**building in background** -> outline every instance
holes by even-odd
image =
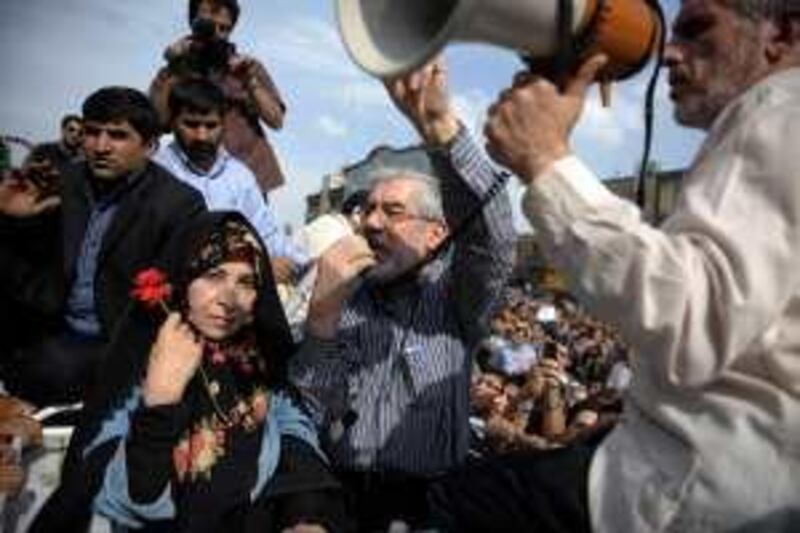
[[[382,168],[405,168],[428,174],[433,173],[425,149],[418,145],[396,149],[385,145],[380,145],[372,150],[364,159],[346,167],[337,172],[323,176],[321,191],[306,197],[306,223],[322,214],[334,211],[339,211],[346,199],[356,192],[369,189],[369,178],[375,170]]]

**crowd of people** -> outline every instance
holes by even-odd
[[[612,326],[593,318],[566,294],[554,294],[541,291],[534,295],[528,286],[507,288],[502,307],[491,322],[491,335],[479,344],[475,357],[476,367],[473,372],[471,391],[476,442],[473,450],[479,454],[500,453],[515,450],[545,450],[569,445],[579,440],[598,436],[612,427],[619,417],[623,394],[629,383],[630,374],[628,349]]]
[[[709,133],[686,177],[676,212],[658,229],[644,222],[636,206],[612,194],[571,149],[569,140],[592,82],[604,78],[605,55],[584,56],[558,83],[529,71],[519,73],[488,110],[484,150],[456,113],[443,57],[384,83],[388,101],[415,128],[429,155],[430,169],[384,168],[374,172],[367,192],[315,242],[310,228],[304,245],[283,236],[267,195],[283,178],[263,130],[281,128],[288,109],[261,61],[240,53],[229,38],[240,16],[237,0],[188,0],[189,34],[169,45],[148,94],[129,87],[101,87],[85,98],[79,116],[64,116],[61,141],[38,147],[17,172],[5,168],[0,187],[0,319],[4,326],[0,378],[9,395],[0,399],[0,492],[13,493],[24,479],[18,453],[40,439],[35,407],[82,401],[83,407],[63,463],[59,485],[34,519],[30,532],[85,531],[95,514],[122,531],[466,531],[607,532],[791,531],[800,521],[800,390],[797,359],[800,184],[791,156],[800,110],[800,11],[793,0],[683,0],[665,54],[677,122]],[[574,300],[508,287],[516,239],[502,165],[525,186],[523,209],[548,260],[566,274]]]

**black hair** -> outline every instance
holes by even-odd
[[[119,121],[127,121],[146,143],[152,140],[160,133],[158,116],[150,100],[141,92],[132,88],[112,86],[99,89],[90,95],[83,103],[82,110],[84,121],[94,121],[103,123]]]
[[[240,13],[240,8],[237,0],[190,0],[189,3],[188,19],[190,26],[195,19],[201,3],[205,1],[211,4],[213,8],[218,9],[224,8],[228,10],[231,16],[232,24],[235,26]]]
[[[173,86],[168,97],[168,107],[170,119],[175,119],[182,111],[187,110],[191,112],[206,113],[217,111],[222,115],[226,112],[226,99],[224,93],[215,83],[203,78],[191,78],[180,82]]]
[[[79,115],[72,113],[63,116],[60,123],[60,127],[63,129],[65,127],[71,122],[77,122],[81,125],[83,123],[82,119]]]
[[[366,190],[358,190],[349,195],[344,201],[339,212],[347,216],[351,215],[358,209],[362,209],[370,193]]]

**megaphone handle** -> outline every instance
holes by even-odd
[[[599,87],[601,102],[602,107],[606,108],[610,107],[611,103],[612,91],[612,82],[607,79],[600,79],[599,82]]]

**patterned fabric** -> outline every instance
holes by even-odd
[[[141,403],[141,391],[136,387],[122,407],[107,416],[96,438],[85,449],[83,454],[87,455],[108,441],[118,439],[119,443],[116,454],[106,468],[105,478],[99,493],[95,497],[93,506],[96,512],[111,519],[116,523],[136,528],[142,527],[146,521],[174,518],[176,511],[171,485],[167,485],[155,501],[144,503],[135,503],[130,496],[125,448],[125,437],[129,435],[131,415]],[[281,452],[281,436],[290,436],[296,438],[309,445],[322,457],[314,428],[307,416],[297,406],[295,402],[283,393],[272,395],[270,412],[261,430],[261,446],[257,457],[255,481],[250,492],[250,498],[253,502],[262,492],[276,470]]]
[[[250,264],[256,274],[259,284],[263,282],[264,274],[267,264],[264,251],[253,235],[249,234],[248,228],[234,221],[227,221],[223,226],[209,235],[208,240],[191,260],[188,266],[188,279],[193,279],[200,276],[204,272],[225,262],[233,262],[240,261]]]

